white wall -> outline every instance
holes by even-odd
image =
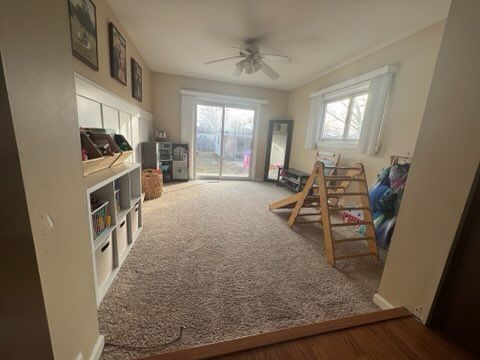
[[[134,150],[134,154],[130,160],[134,162],[141,162],[141,142],[150,141],[153,139],[153,116],[149,113],[135,105],[128,102],[79,75],[75,74],[76,97],[77,101],[78,117],[79,127],[92,127],[112,129],[125,136]]]
[[[309,94],[319,90],[363,74],[389,64],[399,64],[399,69],[394,78],[383,133],[383,145],[379,152],[373,156],[362,155],[357,150],[322,147],[322,151],[340,151],[344,163],[362,162],[365,166],[370,185],[374,180],[379,170],[389,164],[389,156],[393,154],[411,156],[413,153],[431,82],[433,72],[444,28],[444,22],[440,22],[338,69],[322,76],[290,92],[288,112],[294,121],[290,166],[309,172],[315,159],[315,150],[305,150],[305,141],[309,112]]]
[[[453,0],[431,87],[416,146],[413,162],[380,286],[379,294],[392,304],[405,307],[426,321],[468,197],[480,159],[480,122],[478,113],[480,74],[478,63],[480,55],[480,3],[476,0]],[[478,274],[472,274],[472,286],[478,286]]]
[[[265,165],[266,142],[269,120],[273,119],[280,120],[287,120],[288,92],[234,84],[224,82],[207,80],[203,79],[159,73],[153,73],[153,106],[155,117],[155,127],[166,131],[172,141],[181,142],[181,97],[180,90],[191,90],[210,93],[267,100],[268,104],[261,105],[260,115],[256,127],[256,141],[257,145],[256,154],[255,178],[262,179]]]
[[[107,0],[93,0],[96,7],[97,30],[98,58],[99,67],[98,71],[94,70],[77,58],[73,56],[72,57],[74,71],[110,92],[122,98],[126,101],[135,105],[149,112],[152,112],[152,102],[151,83],[152,73],[141,55],[113,11],[109,5]],[[110,71],[109,41],[108,38],[108,22],[113,22],[126,41],[127,75],[127,85],[122,84],[111,76]],[[142,69],[142,102],[132,97],[132,87],[130,58],[134,58]]]
[[[85,359],[89,359],[97,343],[101,343],[98,327],[86,198],[84,184],[80,142],[76,112],[75,89],[70,45],[67,2],[55,0],[23,0],[19,1],[1,1],[0,22],[0,44],[14,128],[28,208],[28,214],[34,243],[54,357],[59,360],[75,358],[80,351]],[[22,264],[18,263],[10,272],[10,277],[22,271]],[[34,345],[23,339],[17,346],[26,347]],[[32,299],[24,296],[23,301],[28,304]],[[2,313],[2,332],[9,330],[4,326]],[[1,235],[2,242],[12,240]],[[2,290],[0,297],[9,297]],[[39,354],[35,358],[48,359]],[[0,334],[0,344],[5,338]],[[2,251],[2,257],[9,255]],[[2,172],[2,176],[10,176]]]

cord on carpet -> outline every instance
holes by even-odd
[[[124,344],[118,344],[109,342],[105,342],[105,346],[113,347],[131,351],[155,351],[179,341],[183,334],[183,330],[187,327],[183,326],[180,326],[179,334],[172,340],[168,342],[162,344],[158,344],[150,346],[136,346]]]

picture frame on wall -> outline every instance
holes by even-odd
[[[90,0],[68,0],[69,17],[70,25],[70,34],[72,50],[74,56],[96,71],[99,69],[98,62],[97,26],[96,17],[96,8],[94,3]]]
[[[142,69],[139,64],[134,60],[136,59],[131,58],[131,66],[132,88],[132,97],[138,100],[138,101],[142,101]]]
[[[111,76],[122,84],[127,85],[127,64],[126,45],[126,41],[125,39],[118,30],[113,23],[109,22],[109,37],[110,59],[110,68]]]

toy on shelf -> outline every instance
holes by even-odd
[[[108,214],[108,207],[109,201],[102,201],[92,197],[91,200],[91,212],[93,231],[94,235],[94,239],[96,239],[110,226],[111,222],[111,218]]]
[[[156,141],[161,142],[166,142],[168,137],[166,131],[162,130],[155,130],[155,137]]]

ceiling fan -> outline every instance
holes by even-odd
[[[243,59],[235,64],[236,68],[234,72],[234,76],[239,77],[244,72],[247,74],[252,74],[261,71],[273,80],[278,79],[280,75],[270,66],[264,61],[264,57],[275,57],[283,59],[289,63],[293,62],[289,56],[270,53],[265,53],[260,51],[260,48],[255,40],[247,40],[241,47],[231,47],[239,51],[238,55],[215,60],[204,63],[206,65],[233,59]]]

